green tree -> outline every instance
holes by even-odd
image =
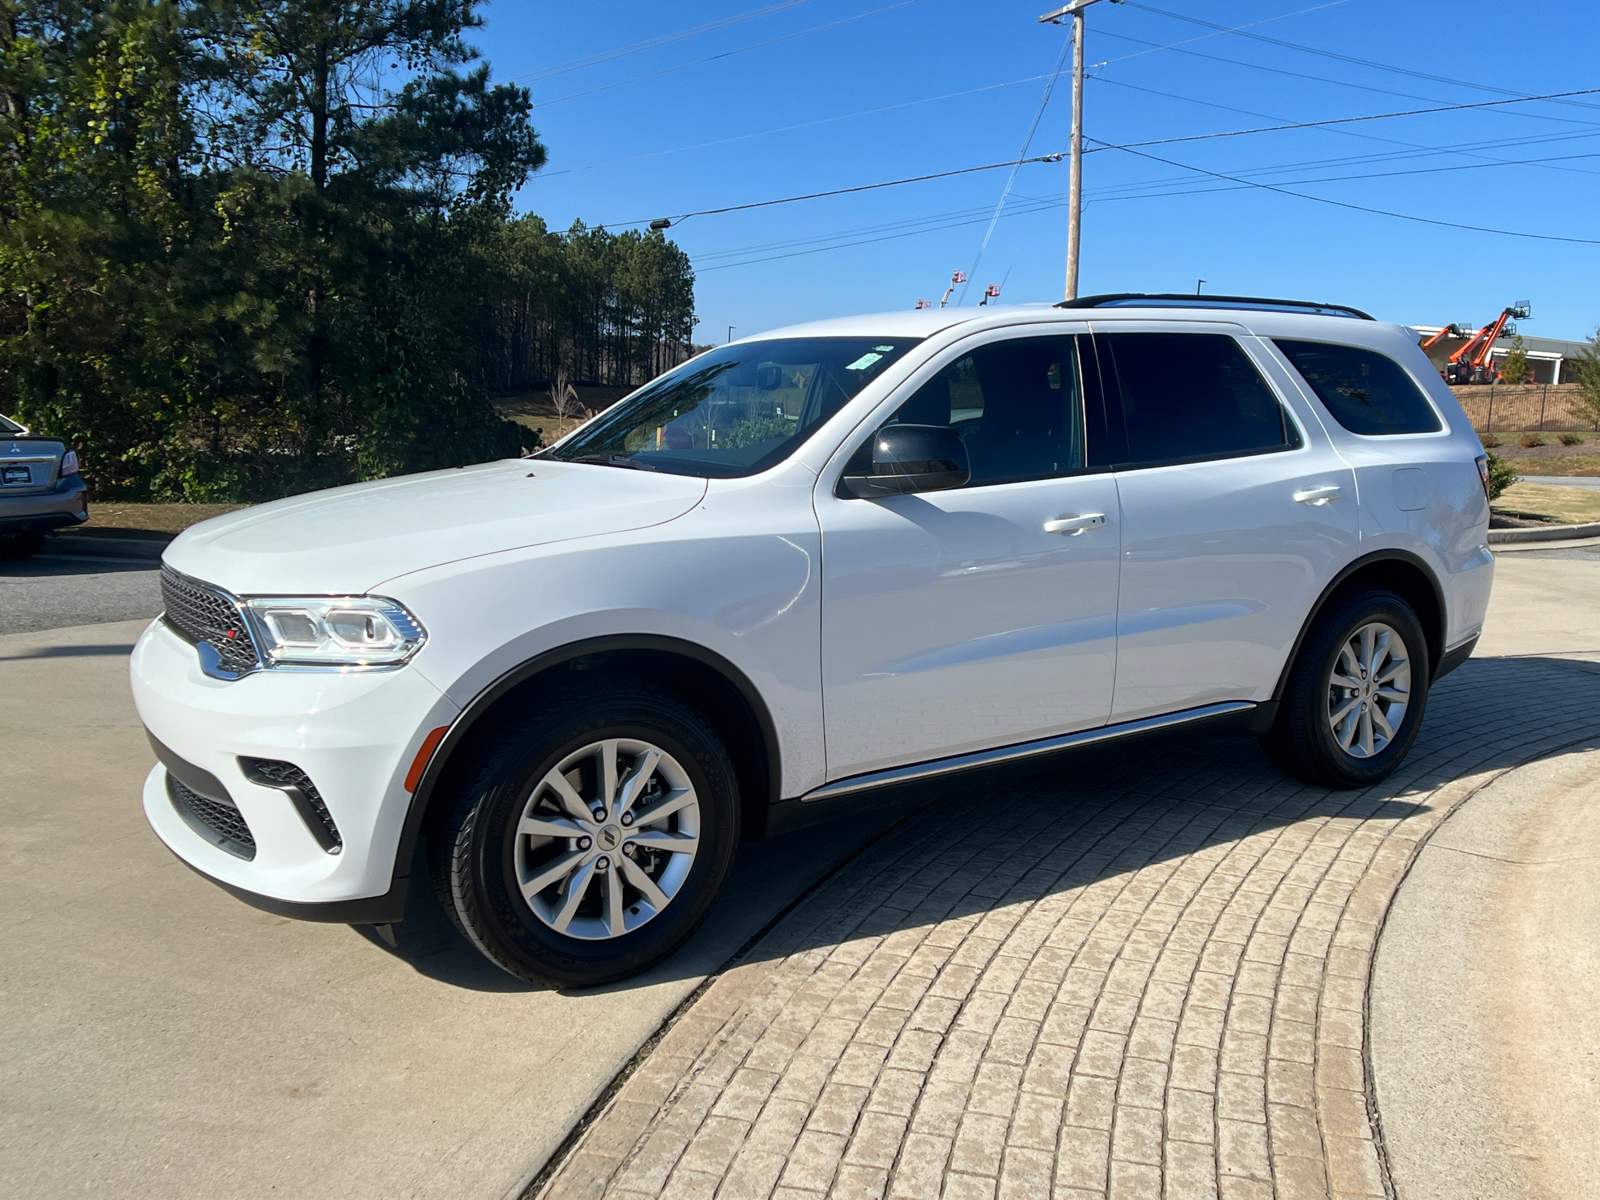
[[[1525,344],[1520,334],[1516,334],[1513,339],[1512,345],[1500,364],[1500,380],[1507,384],[1519,385],[1527,382],[1530,374],[1529,364]]]
[[[1573,408],[1600,428],[1600,330],[1598,328],[1577,360],[1577,380],[1580,391]]]
[[[97,492],[177,498],[273,495],[319,485],[518,452],[522,430],[499,419],[468,372],[485,288],[475,245],[507,220],[510,193],[544,160],[522,88],[492,87],[463,36],[479,24],[476,0],[0,0],[0,404],[82,445]]]

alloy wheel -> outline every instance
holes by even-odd
[[[1403,725],[1411,694],[1411,666],[1404,640],[1392,626],[1379,620],[1361,625],[1345,641],[1335,659],[1327,684],[1327,716],[1335,743],[1347,754],[1356,758],[1370,758],[1384,750],[1394,740]]]
[[[534,916],[557,933],[589,941],[615,938],[638,929],[660,913],[679,891],[693,864],[699,846],[700,806],[690,777],[679,762],[658,746],[639,739],[607,738],[571,752],[545,774],[530,793],[517,824],[514,859],[517,885]]]

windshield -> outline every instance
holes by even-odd
[[[24,432],[24,427],[10,420],[4,416],[0,414],[0,435],[17,434]]]
[[[732,344],[712,350],[640,389],[542,456],[570,462],[591,462],[705,477],[727,478],[753,475],[784,460],[820,425],[915,344],[918,339],[838,338],[779,339]]]

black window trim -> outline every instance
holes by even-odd
[[[1087,322],[1038,321],[977,331],[942,349],[916,368],[851,434],[842,440],[834,456],[840,467],[829,491],[838,499],[860,499],[841,490],[842,480],[852,459],[904,404],[949,366],[975,351],[1004,342],[1038,338],[1072,338],[1079,377],[1079,417],[1082,422],[1085,466],[1043,475],[1029,475],[966,485],[948,491],[964,493],[988,488],[1112,473],[1114,465],[1090,465],[1088,415],[1089,381],[1082,358],[1084,339],[1094,337]],[[1095,391],[1100,392],[1097,367]]]
[[[1147,461],[1130,460],[1112,463],[1099,469],[1119,473],[1211,462],[1225,462],[1230,460],[1309,450],[1309,434],[1285,396],[1253,356],[1239,333],[1219,330],[1165,329],[1121,329],[1100,327],[1094,330],[1092,336],[1097,362],[1097,380],[1110,441],[1120,441],[1123,450],[1127,449],[1125,420],[1120,404],[1112,404],[1105,380],[1105,368],[1098,365],[1100,337],[1122,332],[1161,333],[1168,332],[1192,336],[1223,336],[1231,338],[1256,370],[1259,377],[1277,403],[1295,441],[1277,446]]]
[[[1328,340],[1323,338],[1283,337],[1286,341],[1312,342],[1375,354],[1393,363],[1416,387],[1438,423],[1436,429],[1395,433],[1361,433],[1351,429],[1339,420],[1294,363],[1278,345],[1278,335],[1260,335],[1259,340],[1268,346],[1306,397],[1317,406],[1319,414],[1325,412],[1341,434],[1371,440],[1385,440],[1397,438],[1450,436],[1452,429],[1450,421],[1425,384],[1401,361],[1383,350],[1362,344]]]

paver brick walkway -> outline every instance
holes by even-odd
[[[1477,660],[1440,683],[1411,758],[1382,788],[1334,793],[1284,779],[1249,740],[1216,740],[1090,765],[1000,788],[951,795],[907,820],[813,892],[675,1022],[577,1143],[541,1192],[549,1200],[577,1197],[866,1197],[1216,1197],[1245,1200],[1386,1196],[1387,1183],[1364,1064],[1364,1004],[1375,941],[1390,900],[1421,840],[1463,799],[1510,766],[1600,734],[1600,665],[1568,658]]]

